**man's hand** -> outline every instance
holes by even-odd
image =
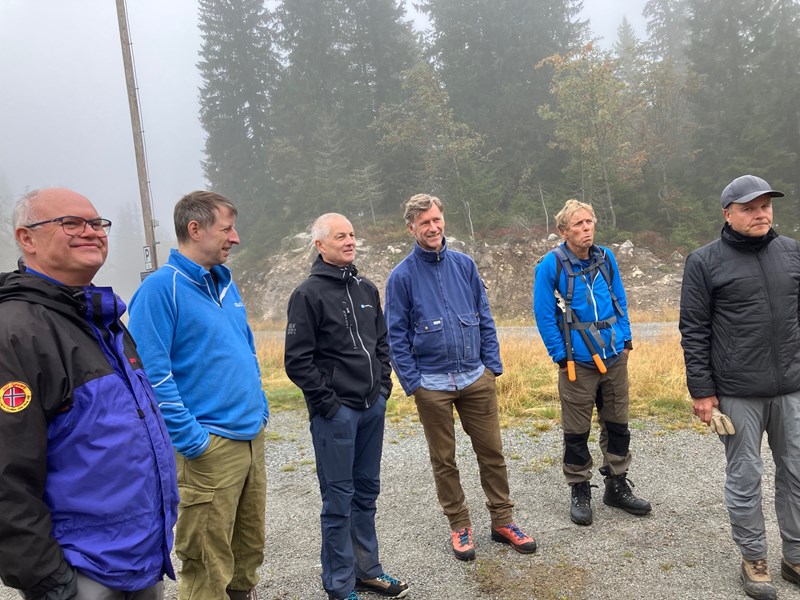
[[[703,422],[707,424],[711,424],[712,412],[712,408],[718,408],[719,404],[718,398],[714,395],[712,396],[693,399],[692,406],[693,404],[693,413]]]
[[[716,408],[712,408],[712,415],[710,425],[712,431],[719,435],[731,435],[735,434],[735,429],[730,418]]]

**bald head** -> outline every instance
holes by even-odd
[[[30,192],[20,199],[14,208],[14,222],[15,238],[27,266],[66,285],[79,286],[90,284],[94,276],[104,263],[107,255],[107,238],[105,233],[86,225],[80,234],[68,235],[56,219],[69,216],[89,220],[96,219],[100,216],[88,198],[76,192],[63,188],[47,188]]]

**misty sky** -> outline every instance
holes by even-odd
[[[27,190],[49,186],[66,186],[90,197],[102,216],[117,220],[121,206],[138,207],[140,203],[115,4],[112,0],[0,0],[0,196],[15,199]],[[183,193],[204,187],[201,164],[204,135],[198,121],[198,87],[200,82],[196,67],[199,40],[196,0],[136,0],[128,2],[129,27],[137,74],[155,218],[159,220],[158,238],[173,239],[171,213],[174,204]],[[584,0],[584,18],[590,18],[592,31],[609,46],[624,15],[644,37],[644,22],[641,13],[645,0]],[[114,228],[112,237],[126,236],[124,229]],[[1,264],[0,270],[7,270],[15,265]]]

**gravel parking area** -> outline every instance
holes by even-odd
[[[430,600],[501,599],[654,599],[695,598],[727,600],[745,597],[738,579],[740,557],[732,541],[722,498],[724,465],[723,448],[716,437],[689,430],[669,431],[649,423],[632,423],[634,460],[630,474],[636,493],[653,503],[653,514],[637,518],[602,504],[602,477],[595,477],[594,525],[578,528],[568,518],[569,495],[560,470],[561,434],[557,426],[543,432],[525,420],[503,432],[517,523],[540,543],[535,555],[519,555],[507,546],[492,542],[475,460],[467,438],[462,434],[458,447],[459,463],[476,534],[477,561],[466,563],[455,560],[450,549],[448,525],[437,503],[422,428],[413,419],[387,423],[377,525],[385,571],[410,583],[409,598]],[[286,411],[272,416],[267,454],[268,484],[266,557],[258,590],[261,600],[322,600],[326,597],[319,582],[319,497],[306,411]],[[780,541],[774,513],[773,465],[765,444],[764,504],[769,534],[771,568],[780,598],[800,598],[800,589],[780,579]],[[13,590],[0,587],[0,600],[19,598]],[[176,598],[174,582],[167,583],[167,598]],[[365,600],[379,597],[364,593]]]

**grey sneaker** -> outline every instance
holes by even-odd
[[[383,572],[381,575],[375,578],[367,579],[356,579],[356,589],[364,591],[368,591],[392,598],[404,598],[408,592],[408,585],[405,583]]]
[[[746,595],[757,600],[777,600],[777,591],[773,584],[766,559],[760,559],[752,561],[743,558],[741,569],[741,578]]]

